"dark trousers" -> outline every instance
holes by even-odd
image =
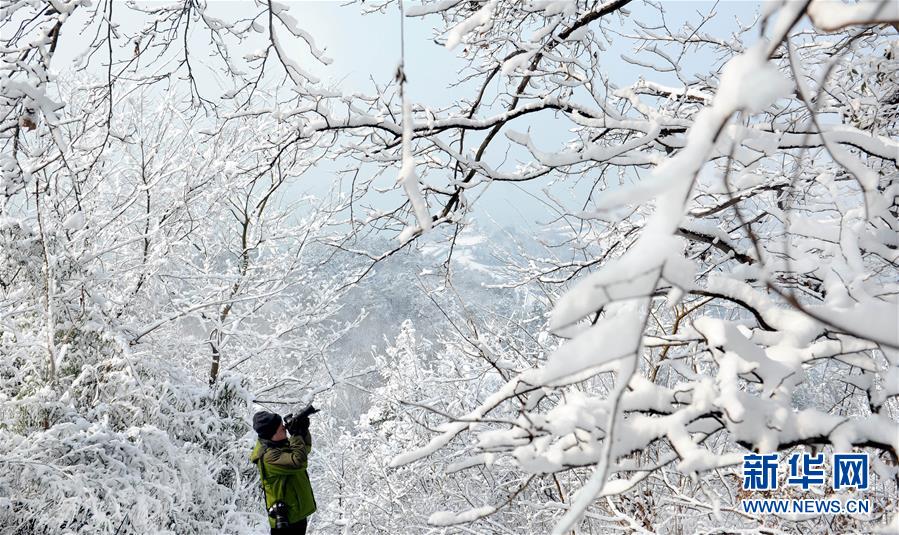
[[[300,521],[296,523],[291,524],[286,528],[279,529],[275,528],[271,528],[271,535],[305,535],[307,527],[307,519],[305,518]]]

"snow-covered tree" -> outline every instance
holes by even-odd
[[[580,474],[569,503],[559,511],[555,530],[561,534],[584,524],[605,529],[754,529],[769,524],[797,533],[826,525],[826,519],[766,519],[740,513],[733,489],[744,452],[808,451],[870,452],[876,483],[868,493],[876,510],[838,529],[862,531],[894,521],[899,428],[896,418],[899,372],[897,328],[897,118],[895,4],[877,1],[849,5],[827,1],[769,3],[756,21],[725,37],[712,33],[714,6],[697,21],[673,28],[666,23],[666,5],[646,4],[630,24],[630,2],[435,2],[405,9],[407,17],[440,16],[446,29],[439,38],[471,60],[458,87],[475,86],[470,96],[442,109],[397,100],[401,94],[383,91],[321,121],[322,128],[343,130],[353,141],[343,150],[367,166],[400,168],[398,185],[409,193],[406,203],[359,222],[394,231],[405,248],[416,235],[446,226],[459,230],[482,189],[501,182],[568,184],[576,200],[567,204],[545,189],[562,231],[552,254],[520,263],[519,282],[560,287],[547,329],[568,341],[545,362],[516,374],[473,410],[454,413],[424,447],[394,458],[395,467],[426,460],[459,437],[516,465],[523,474]],[[622,80],[605,62],[616,38],[634,44],[624,61],[642,73],[638,79]],[[508,502],[501,500],[491,506],[469,508],[455,519],[461,523],[492,516]],[[525,407],[500,430],[475,426],[520,403]],[[561,144],[545,146],[526,131],[539,129],[574,133]],[[365,254],[373,263],[385,260],[390,252]],[[370,181],[352,193],[368,196]],[[415,73],[401,71],[398,88]],[[356,236],[333,244],[343,250]],[[412,193],[407,181],[420,181]]]
[[[281,396],[310,384],[321,347],[346,329],[330,320],[337,308],[338,283],[319,270],[325,251],[315,251],[316,237],[327,219],[326,205],[306,196],[295,200],[284,193],[309,165],[300,154],[284,153],[269,161],[264,138],[277,124],[231,121],[211,136],[200,131],[209,123],[184,116],[177,97],[153,98],[137,84],[118,102],[107,131],[81,129],[96,117],[89,78],[61,87],[72,122],[17,134],[16,166],[24,171],[24,187],[7,189],[0,205],[0,352],[3,370],[0,388],[0,443],[5,467],[0,482],[2,526],[11,533],[232,532],[261,523],[255,473],[245,458],[252,442],[248,420],[252,401],[261,394]]]

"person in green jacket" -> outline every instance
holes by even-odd
[[[250,460],[257,465],[265,497],[265,505],[268,512],[272,535],[305,535],[307,526],[307,518],[316,511],[316,505],[307,471],[307,461],[311,446],[308,415],[290,419],[287,429],[280,415],[260,410],[253,416],[253,426],[259,438],[250,456]],[[281,524],[287,523],[286,527],[275,527],[279,511]]]

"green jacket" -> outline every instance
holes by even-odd
[[[286,441],[278,442],[262,439],[258,440],[250,456],[250,460],[257,465],[266,499],[266,511],[279,499],[288,506],[288,521],[292,524],[300,521],[316,511],[316,505],[307,471],[307,460],[311,447],[311,437],[308,432],[303,436],[292,436]],[[274,519],[269,518],[270,525],[274,528]]]

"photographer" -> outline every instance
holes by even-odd
[[[253,426],[259,438],[250,456],[250,460],[258,466],[272,535],[305,535],[307,526],[307,517],[316,511],[316,506],[307,470],[307,460],[311,447],[311,436],[309,432],[309,416],[318,410],[310,405],[295,417],[288,415],[283,421],[280,415],[264,411],[257,412],[253,418]]]

